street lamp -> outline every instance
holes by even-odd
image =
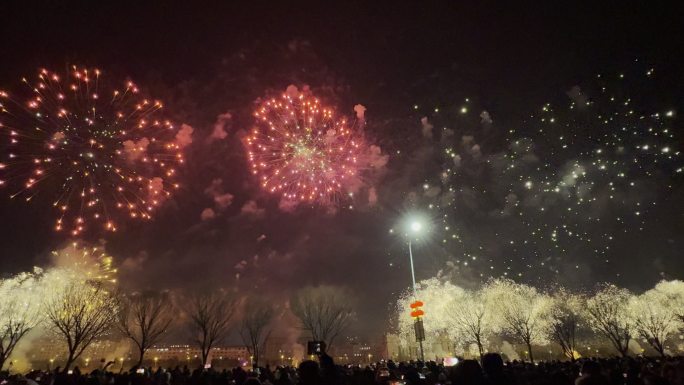
[[[421,222],[417,220],[412,220],[409,227],[410,233],[409,232],[408,242],[410,262],[411,271],[412,279],[412,285],[413,293],[416,300],[417,298],[416,283],[413,259],[412,248],[412,242],[413,236],[419,234],[423,228],[423,226]]]
[[[409,253],[412,282],[412,288],[414,299],[417,303],[418,299],[416,285],[415,273],[412,249],[412,242],[415,236],[417,238],[424,231],[425,225],[421,219],[413,217],[408,222],[408,233],[407,233]],[[421,357],[421,361],[425,361],[424,356],[423,340],[424,336],[422,320],[421,320],[419,315],[415,320],[415,326],[416,338],[419,343]]]

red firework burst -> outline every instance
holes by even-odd
[[[248,157],[252,173],[258,177],[262,188],[271,193],[280,195],[287,201],[327,204],[338,201],[358,175],[359,169],[359,155],[362,150],[362,137],[356,128],[345,119],[336,117],[333,110],[321,105],[319,101],[313,97],[299,93],[295,97],[284,93],[280,98],[267,100],[260,105],[255,112],[256,124],[245,140]]]
[[[44,69],[40,70],[36,80],[21,79],[26,87],[16,94],[0,91],[0,136],[5,138],[2,144],[4,161],[0,165],[1,183],[12,189],[11,198],[23,197],[27,202],[46,195],[58,211],[55,230],[63,230],[66,226],[74,236],[84,231],[90,221],[99,222],[106,230],[116,231],[118,221],[123,218],[149,219],[151,213],[178,185],[170,182],[176,173],[175,167],[184,161],[179,146],[174,143],[176,129],[171,122],[160,117],[161,103],[141,97],[137,86],[131,82],[123,82],[121,88],[108,88],[100,79],[101,71],[74,67],[65,77]]]

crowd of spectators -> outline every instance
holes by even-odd
[[[78,367],[66,372],[58,368],[52,371],[33,371],[25,375],[3,373],[1,385],[258,385],[472,385],[680,385],[684,385],[684,358],[672,357],[658,359],[641,357],[635,358],[584,359],[573,362],[549,361],[534,364],[520,361],[504,362],[499,354],[488,353],[480,360],[463,360],[450,367],[434,362],[402,362],[384,361],[369,365],[335,365],[331,358],[324,355],[317,361],[303,361],[297,368],[284,366],[257,368],[249,371],[240,367],[230,370],[198,369],[190,370],[187,366],[170,369],[133,368],[128,371],[113,372],[106,369],[97,369],[87,373],[82,373]]]

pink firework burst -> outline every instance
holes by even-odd
[[[83,232],[92,221],[108,231],[116,231],[118,222],[129,218],[150,219],[152,211],[179,185],[171,182],[176,174],[176,166],[184,161],[179,146],[174,142],[176,130],[173,124],[161,116],[162,103],[141,97],[137,86],[131,82],[122,82],[120,87],[108,87],[100,78],[100,70],[75,67],[65,76],[42,69],[35,80],[21,79],[25,87],[16,94],[0,91],[0,134],[3,160],[0,164],[0,183],[8,186],[12,198],[23,197],[27,202],[39,197],[50,200],[57,212],[55,230],[68,230],[75,236]]]
[[[280,98],[265,100],[254,113],[255,125],[245,140],[251,171],[259,180],[261,187],[267,192],[280,195],[284,200],[300,203],[320,204],[324,205],[336,202],[351,192],[349,188],[358,177],[363,138],[356,126],[343,118],[338,118],[333,110],[323,105],[314,97],[299,93],[297,95],[283,94]]]

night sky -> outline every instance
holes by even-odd
[[[684,207],[681,117],[684,99],[681,10],[658,4],[561,5],[551,1],[512,6],[486,2],[401,5],[396,2],[319,2],[273,5],[262,1],[231,5],[226,2],[43,2],[5,1],[0,6],[0,90],[18,89],[21,77],[32,77],[43,67],[60,72],[72,65],[98,67],[110,79],[133,79],[145,93],[164,101],[167,117],[195,128],[177,179],[181,186],[156,212],[151,222],[125,221],[116,233],[88,232],[82,239],[103,243],[119,264],[122,284],[136,289],[235,288],[241,293],[260,292],[282,302],[293,289],[312,284],[346,285],[357,294],[358,332],[371,334],[383,329],[396,296],[410,284],[407,248],[400,235],[400,222],[408,213],[420,212],[432,222],[430,234],[415,247],[417,279],[440,276],[471,288],[491,277],[505,276],[543,288],[556,282],[579,290],[607,280],[639,291],[663,278],[684,279],[683,244]],[[242,139],[254,124],[253,112],[263,98],[281,95],[290,85],[309,90],[338,113],[353,119],[356,104],[364,105],[366,142],[379,147],[389,162],[365,174],[358,195],[333,205],[301,205],[285,208],[251,176]],[[0,270],[7,275],[48,263],[48,253],[71,239],[53,230],[54,212],[47,199],[27,203],[4,196],[0,201]]]

